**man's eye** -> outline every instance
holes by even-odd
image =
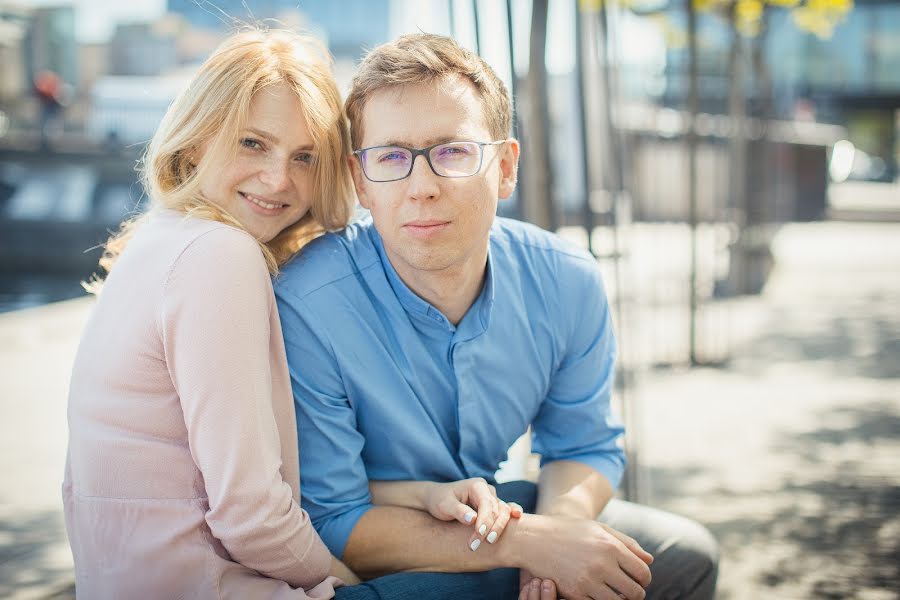
[[[405,161],[407,157],[405,153],[398,151],[394,151],[390,152],[387,152],[380,155],[376,158],[380,162],[396,162]]]

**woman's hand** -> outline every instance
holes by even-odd
[[[329,571],[329,575],[337,577],[343,581],[347,586],[355,585],[361,583],[361,579],[342,562],[333,556],[332,557],[331,566]]]
[[[535,578],[523,569],[520,574],[520,593],[517,600],[557,600],[558,596],[556,586],[554,580]]]
[[[506,503],[497,497],[495,488],[482,478],[471,478],[464,480],[447,483],[437,483],[429,482],[424,490],[423,499],[424,508],[435,518],[446,521],[456,520],[461,523],[473,526],[474,531],[468,543],[471,550],[476,551],[483,540],[493,544],[500,536],[511,518],[519,518],[524,510],[517,503]]]

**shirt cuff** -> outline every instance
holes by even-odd
[[[367,503],[353,508],[348,511],[335,516],[324,517],[314,522],[314,526],[330,551],[335,556],[342,559],[345,548],[350,535],[358,522],[366,512],[372,508],[372,504]]]

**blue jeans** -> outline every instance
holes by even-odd
[[[685,518],[648,507],[619,500],[611,500],[598,520],[636,539],[640,545],[655,557],[651,566],[652,582],[647,589],[647,598],[655,600],[683,599],[706,600],[713,598],[717,576],[718,552],[716,542],[704,527]],[[517,569],[500,569],[481,573],[399,573],[377,578],[356,586],[338,588],[335,600],[436,600],[445,598],[515,600],[519,592],[519,574]],[[498,495],[505,500],[517,502],[529,513],[535,509],[537,490],[532,482],[516,481],[497,485]]]

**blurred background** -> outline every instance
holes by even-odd
[[[308,30],[327,42],[344,92],[364,51],[407,31],[448,34],[485,57],[513,92],[516,110],[515,134],[523,143],[519,190],[500,212],[551,229],[594,252],[603,271],[621,347],[615,400],[628,426],[629,468],[620,493],[627,498],[686,514],[706,524],[721,542],[720,598],[900,598],[900,50],[900,3],[886,0],[433,0],[245,0],[141,0],[112,4],[96,0],[0,1],[0,479],[0,598],[72,598],[76,592],[58,497],[66,444],[65,408],[68,373],[90,302],[79,283],[95,272],[101,244],[121,220],[147,206],[136,170],[146,143],[170,103],[199,64],[239,21]],[[524,439],[515,445],[497,478],[534,477],[536,464]],[[572,298],[572,310],[591,311],[597,298]]]

